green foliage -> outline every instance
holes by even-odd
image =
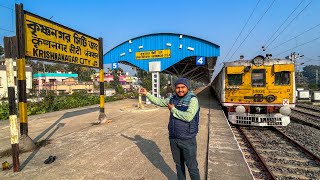
[[[4,49],[0,44],[0,56],[4,54]]]
[[[38,73],[39,72],[49,72],[53,73],[58,71],[71,72],[78,74],[78,79],[80,82],[85,81],[91,81],[91,75],[92,75],[96,72],[95,69],[87,67],[83,67],[79,65],[75,64],[68,64],[66,65],[58,63],[45,63],[42,61],[27,60],[27,64],[28,64],[32,67],[33,73],[34,74]]]
[[[309,86],[308,86],[310,90],[317,90],[319,88],[317,84],[309,84]]]
[[[122,86],[121,85],[117,85],[116,90],[116,92],[120,94],[124,94],[124,90]]]
[[[302,84],[296,84],[296,88],[297,86],[299,88],[300,86],[300,88],[305,86]]]
[[[100,99],[99,95],[95,94],[89,94],[81,92],[76,92],[71,95],[63,96],[57,96],[51,92],[48,92],[48,95],[44,97],[42,101],[38,102],[28,102],[27,105],[27,116],[32,115],[41,114],[54,111],[58,111],[60,110],[81,107],[90,105],[99,104],[100,103]],[[131,97],[137,98],[139,94],[135,93],[130,93],[126,94],[121,94],[113,96],[107,97],[105,97],[105,102],[107,102],[119,100],[127,98],[133,98]],[[0,104],[0,120],[5,120],[9,118],[9,107],[7,102],[3,102],[1,103]]]
[[[1,103],[0,104],[0,120],[4,120],[9,118],[9,106],[7,102],[3,102]]]
[[[112,73],[113,77],[113,81],[111,83],[112,88],[114,88],[117,94],[124,94],[124,91],[119,81],[119,77],[118,72],[122,72],[119,70],[113,70]]]
[[[119,81],[119,77],[117,73],[117,70],[112,70],[113,81],[111,81],[111,84],[114,89],[116,89],[119,84],[120,84]]]
[[[143,88],[144,87],[149,91],[153,90],[152,89],[152,86],[151,73],[149,78],[146,78],[142,79],[143,84]]]
[[[112,86],[111,82],[104,82],[104,86],[106,90],[107,89],[112,88]]]
[[[304,67],[303,68],[303,72],[302,72],[304,77],[306,77],[309,81],[310,84],[315,84],[316,82],[316,73],[318,69],[318,84],[320,81],[319,82],[320,76],[320,66],[314,65],[308,65]]]
[[[160,73],[160,95],[162,96],[166,96],[166,90],[165,86],[166,88],[168,81],[167,75],[162,73]]]
[[[141,80],[142,84],[142,86],[148,90],[149,92],[152,88],[152,73],[141,70],[138,70],[137,73],[137,77]]]
[[[81,81],[91,81],[91,75],[95,74],[96,71],[94,70],[96,69],[85,67],[80,68],[82,69],[80,73],[79,71],[79,75],[78,80]]]
[[[30,115],[42,114],[47,112],[46,108],[45,108],[47,105],[48,104],[44,102],[46,101],[43,101],[39,102],[28,102],[27,105],[27,113],[28,117]],[[4,120],[2,117],[1,120]]]
[[[46,96],[44,97],[44,101],[45,101],[47,105],[45,106],[47,111],[54,111],[58,109],[55,107],[55,104],[56,96],[53,91],[48,91]]]

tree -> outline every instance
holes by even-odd
[[[80,82],[83,81],[91,81],[91,75],[93,75],[96,71],[92,68],[87,67],[83,67],[79,65],[73,64],[69,64],[65,67],[65,71],[68,72],[72,72],[78,74],[78,79]]]
[[[314,65],[308,65],[304,67],[303,68],[303,72],[302,72],[304,77],[306,77],[309,81],[310,84],[316,84],[316,73],[318,69],[318,82],[319,84],[320,74],[320,66]]]
[[[32,74],[34,74],[38,72],[37,66],[35,62],[35,61],[27,59],[26,60],[26,64],[28,64],[32,69]]]
[[[117,71],[119,74],[123,74],[123,72],[124,72],[122,68],[119,67]]]
[[[63,71],[61,72],[65,71],[65,65],[57,63],[46,63],[44,64],[45,68],[45,71],[48,72],[54,73],[58,71]]]
[[[167,91],[165,87],[167,87],[168,83],[168,75],[164,74],[165,73],[160,73],[160,88],[159,93],[160,91],[161,96],[166,96],[166,91]]]
[[[0,56],[4,54],[4,49],[0,44]]]
[[[96,73],[95,69],[87,67],[82,67],[80,68],[81,70],[79,75],[78,73],[78,77],[79,81],[91,81],[91,76]]]
[[[148,90],[151,90],[152,88],[152,74],[149,72],[144,71],[140,69],[141,70],[137,70],[137,76],[141,82],[142,83],[141,85]]]
[[[124,93],[124,91],[121,85],[120,86],[119,77],[117,71],[118,70],[113,70],[112,73],[113,77],[113,81],[111,83],[112,87],[114,88],[117,93],[122,94]]]

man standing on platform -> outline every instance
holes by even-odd
[[[179,78],[175,83],[175,94],[171,98],[163,99],[155,97],[146,91],[145,87],[140,89],[140,93],[147,96],[148,99],[153,103],[160,106],[168,107],[170,113],[170,117],[168,126],[169,134],[169,138],[173,159],[176,165],[177,174],[178,180],[186,180],[185,164],[187,166],[190,176],[192,180],[199,180],[200,177],[197,160],[197,148],[196,135],[198,132],[199,117],[199,113],[200,109],[197,97],[193,93],[189,91],[189,80],[185,78]]]

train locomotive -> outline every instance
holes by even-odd
[[[242,59],[231,62],[226,62],[221,70],[211,83],[211,86],[224,109],[228,120],[233,124],[257,126],[287,126],[290,122],[290,116],[291,110],[295,105],[295,68],[294,64],[291,60],[283,59],[275,59],[270,56],[265,57],[260,55],[250,60],[244,60]]]

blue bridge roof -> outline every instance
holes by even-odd
[[[171,33],[158,33],[156,34],[150,34],[134,38],[126,41],[117,46],[106,53],[103,58],[105,64],[113,63],[117,62],[137,67],[146,71],[151,71],[149,63],[152,62],[160,62],[160,67],[159,71],[174,75],[186,77],[190,79],[206,81],[210,80],[217,58],[220,54],[220,46],[208,41],[188,35]],[[196,61],[200,56],[204,57],[204,64],[198,65],[197,66]]]

